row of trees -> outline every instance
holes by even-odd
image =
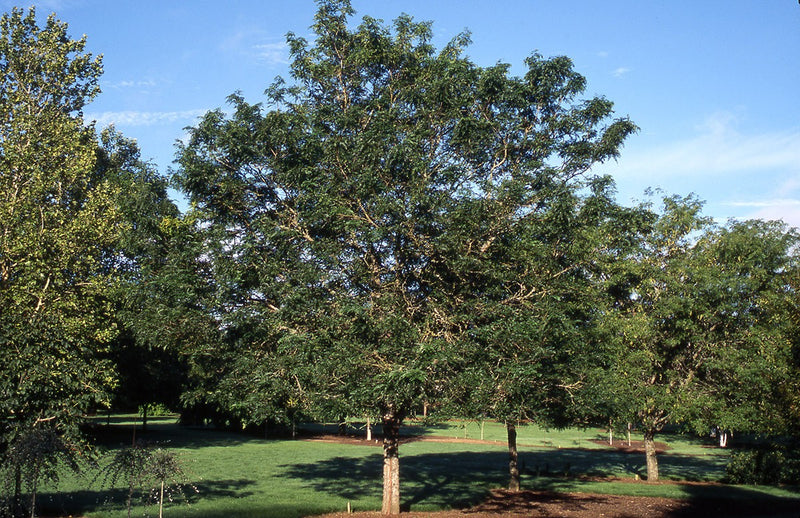
[[[141,159],[136,144],[109,128],[99,134],[82,120],[81,109],[96,93],[101,64],[52,17],[39,29],[33,11],[14,10],[0,21],[0,188],[6,201],[0,207],[0,452],[10,460],[17,444],[44,428],[74,445],[83,413],[124,396],[129,403],[150,403],[181,391],[186,409],[213,409],[245,424],[362,416],[382,423],[384,442],[384,513],[399,513],[399,426],[424,406],[443,416],[493,418],[507,423],[512,488],[519,488],[514,425],[523,419],[548,424],[635,423],[644,430],[649,480],[658,479],[653,437],[667,424],[684,423],[701,432],[710,429],[785,432],[797,421],[797,286],[797,234],[781,223],[753,221],[718,226],[704,216],[696,198],[663,196],[657,205],[620,206],[610,178],[593,175],[591,167],[615,158],[635,124],[613,116],[612,103],[603,98],[582,99],[586,81],[566,58],[529,57],[523,76],[512,76],[509,65],[477,66],[464,55],[470,36],[461,34],[440,50],[433,48],[431,26],[402,15],[390,27],[366,16],[355,28],[347,0],[322,0],[315,18],[313,43],[290,34],[291,82],[279,78],[266,90],[266,106],[231,95],[229,112],[209,111],[178,146],[175,184],[190,198],[190,211],[181,215],[166,196],[166,181]],[[17,510],[26,472],[23,461],[7,463]]]

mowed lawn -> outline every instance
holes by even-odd
[[[382,452],[379,442],[355,444],[309,440],[267,439],[209,429],[177,426],[173,418],[152,419],[146,436],[139,430],[137,436],[177,452],[198,492],[188,488],[188,504],[176,494],[165,510],[165,516],[210,517],[298,517],[334,511],[380,509]],[[600,430],[544,430],[531,425],[518,427],[524,488],[692,498],[700,496],[745,498],[800,495],[787,490],[710,485],[678,484],[671,481],[716,481],[723,477],[728,451],[711,447],[709,442],[677,435],[660,437],[671,448],[659,456],[662,477],[668,482],[654,485],[633,480],[644,473],[644,455],[615,451],[592,441],[606,437]],[[483,423],[484,442],[480,442],[481,424],[470,422],[424,427],[406,427],[406,433],[435,440],[419,440],[410,436],[401,446],[402,503],[409,510],[424,511],[467,507],[484,499],[492,488],[502,487],[507,481],[507,454],[504,428],[499,423]],[[46,489],[39,499],[47,515],[106,517],[126,517],[124,483],[109,488],[89,472],[80,477],[65,476],[57,488]],[[115,416],[110,427],[98,426],[98,445],[110,451],[130,442],[133,420]],[[157,506],[137,505],[131,516],[157,516]],[[363,427],[354,422],[349,433],[363,433]],[[324,427],[316,426],[309,429],[318,432]],[[602,477],[613,477],[619,480],[605,481]],[[473,442],[450,442],[466,439]]]

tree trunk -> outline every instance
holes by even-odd
[[[147,424],[148,408],[149,404],[143,404],[142,407],[142,433],[147,432]]]
[[[659,478],[658,466],[656,454],[656,449],[654,440],[655,432],[654,430],[646,429],[644,432],[644,442],[646,459],[647,475],[647,482],[656,482]]]
[[[609,421],[608,433],[609,437],[609,445],[613,447],[613,422],[610,418]]]
[[[18,463],[14,468],[14,492],[12,505],[13,509],[12,510],[13,516],[18,517],[23,516],[22,491],[22,472],[21,467]]]
[[[509,486],[509,491],[516,492],[520,490],[520,474],[518,464],[517,436],[516,427],[514,422],[506,422],[508,447],[509,453],[509,473],[510,477]]]
[[[718,433],[719,441],[719,447],[724,448],[728,447],[727,446],[728,436],[729,436],[727,431],[724,431],[720,429]]]
[[[627,444],[630,448],[631,444],[631,433],[632,423],[628,422],[627,427]]]
[[[369,417],[367,417],[366,420],[366,440],[368,441],[372,441],[372,428],[371,421]]]
[[[400,513],[400,488],[399,465],[399,428],[401,419],[393,412],[387,412],[383,418],[383,446],[384,452],[383,475],[383,487],[382,514],[387,515],[396,515]]]

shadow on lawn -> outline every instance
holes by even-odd
[[[174,419],[162,419],[155,421],[149,422],[146,431],[142,430],[141,424],[137,425],[134,433],[134,426],[129,423],[121,424],[113,422],[110,426],[102,425],[93,427],[89,430],[89,434],[98,446],[113,448],[130,445],[135,434],[136,439],[160,444],[173,448],[195,449],[207,447],[222,446],[234,446],[252,442],[263,442],[262,438],[216,429],[212,427],[192,426],[185,426],[177,424]]]
[[[39,496],[40,513],[61,515],[65,516],[97,511],[103,508],[111,510],[122,510],[126,508],[127,490],[118,488],[105,489],[101,488],[94,490],[84,490],[55,493],[44,493]],[[177,495],[175,503],[169,503],[170,508],[184,505],[187,499],[190,504],[200,499],[206,500],[240,498],[254,494],[246,489],[254,485],[255,481],[244,479],[226,480],[205,481],[193,484],[198,490],[197,494],[188,486],[184,491],[186,500],[181,497]],[[142,505],[142,491],[137,491],[134,495],[133,504],[138,507]]]
[[[400,463],[402,500],[406,510],[416,506],[466,508],[485,500],[488,489],[506,486],[507,480],[507,453],[499,448],[498,451],[435,453],[401,455]],[[626,474],[642,474],[644,457],[624,453],[566,449],[560,450],[525,450],[520,454],[523,471],[523,482],[539,487],[546,486],[549,480],[574,480],[573,476],[584,475],[602,476]],[[317,491],[327,492],[348,499],[379,498],[381,490],[382,456],[377,453],[363,458],[338,457],[313,464],[295,464],[283,465],[284,477],[303,480]],[[668,472],[672,469],[686,478],[693,476],[706,479],[709,472],[717,470],[719,466],[711,459],[663,455],[662,460],[662,471]],[[672,462],[679,463],[673,469]]]

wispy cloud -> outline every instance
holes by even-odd
[[[619,177],[648,175],[657,178],[684,176],[704,176],[721,175],[751,171],[766,171],[793,170],[800,173],[800,130],[775,131],[756,134],[742,134],[735,129],[735,120],[730,114],[720,113],[708,118],[694,137],[646,149],[632,149],[623,153],[615,172]]]
[[[257,44],[252,46],[252,49],[258,59],[258,60],[270,65],[281,64],[286,64],[289,62],[288,57],[288,48],[286,42],[278,42],[272,43]]]
[[[279,65],[288,63],[288,47],[284,40],[269,36],[260,29],[248,28],[242,28],[225,39],[220,43],[220,47],[224,52],[233,53],[259,63],[270,65]]]
[[[93,120],[101,127],[113,124],[121,126],[149,126],[167,124],[184,121],[190,122],[204,114],[207,110],[198,109],[198,110],[171,111],[165,112],[128,111],[87,113],[83,118],[88,121]]]
[[[626,67],[617,67],[613,72],[614,77],[621,77],[631,72],[631,69]]]
[[[739,201],[724,202],[723,205],[738,207],[765,208],[779,206],[786,207],[790,207],[794,206],[800,208],[800,199],[771,199],[767,200]]]
[[[104,84],[104,86],[114,89],[122,89],[135,88],[144,89],[156,87],[158,84],[155,80],[151,79],[146,79],[144,80],[125,80],[107,83]]]

